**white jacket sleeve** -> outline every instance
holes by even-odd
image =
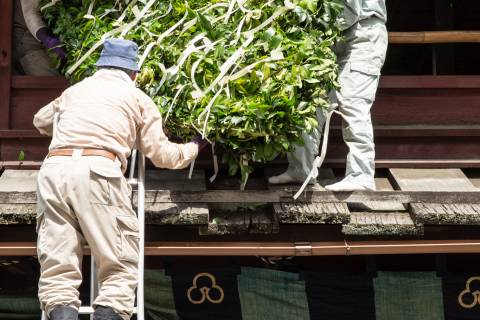
[[[186,167],[198,156],[198,145],[194,143],[178,144],[170,142],[166,136],[162,128],[163,124],[161,115],[156,105],[149,97],[142,93],[139,101],[142,112],[142,122],[139,129],[138,136],[138,147],[141,152],[152,161],[154,165],[161,168],[174,169],[181,169]]]
[[[20,0],[23,14],[27,27],[32,35],[38,40],[36,36],[37,31],[42,28],[46,27],[46,25],[42,18],[38,5],[38,0]]]
[[[55,110],[58,110],[60,102],[63,97],[59,97],[38,111],[35,115],[33,121],[34,125],[42,135],[52,136],[53,132],[53,126],[54,116]]]

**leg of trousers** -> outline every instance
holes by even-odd
[[[356,24],[345,33],[346,41],[336,48],[339,64],[339,79],[340,89],[330,93],[330,101],[334,104],[338,104],[338,108],[343,116],[343,138],[349,149],[346,164],[346,178],[351,182],[374,189],[375,149],[370,111],[374,101],[378,85],[380,73],[386,54],[388,36],[384,24],[374,20],[368,20]],[[312,133],[303,135],[305,146],[295,146],[294,151],[288,156],[289,162],[288,172],[294,177],[300,180],[305,179],[312,168],[315,157],[318,153],[322,129],[325,122],[325,111],[319,109],[317,113],[319,128]]]
[[[111,307],[124,319],[129,319],[133,311],[137,281],[138,249],[138,221],[129,199],[130,189],[119,168],[110,160],[100,157],[76,157],[53,157],[46,160],[39,173],[38,182],[38,204],[37,225],[38,239],[37,248],[41,271],[39,286],[39,298],[42,306],[48,314],[55,306],[64,305],[79,308],[80,304],[78,288],[82,280],[81,267],[83,245],[88,244],[96,261],[100,286],[99,295],[95,301],[95,305]]]

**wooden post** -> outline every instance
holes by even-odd
[[[9,129],[10,113],[10,98],[11,82],[12,60],[12,27],[13,5],[13,0],[2,0],[0,3],[0,129]]]

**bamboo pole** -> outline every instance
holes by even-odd
[[[450,43],[480,43],[480,31],[426,31],[424,32],[389,32],[389,43],[396,44],[427,44]]]

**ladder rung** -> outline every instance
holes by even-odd
[[[82,315],[87,315],[95,313],[93,307],[89,306],[83,306],[79,308],[79,314]],[[133,313],[134,314],[138,313],[137,312],[137,307],[135,307]]]
[[[135,186],[138,185],[138,179],[134,178],[129,178],[128,180],[127,178],[127,183],[131,185],[131,186]]]

